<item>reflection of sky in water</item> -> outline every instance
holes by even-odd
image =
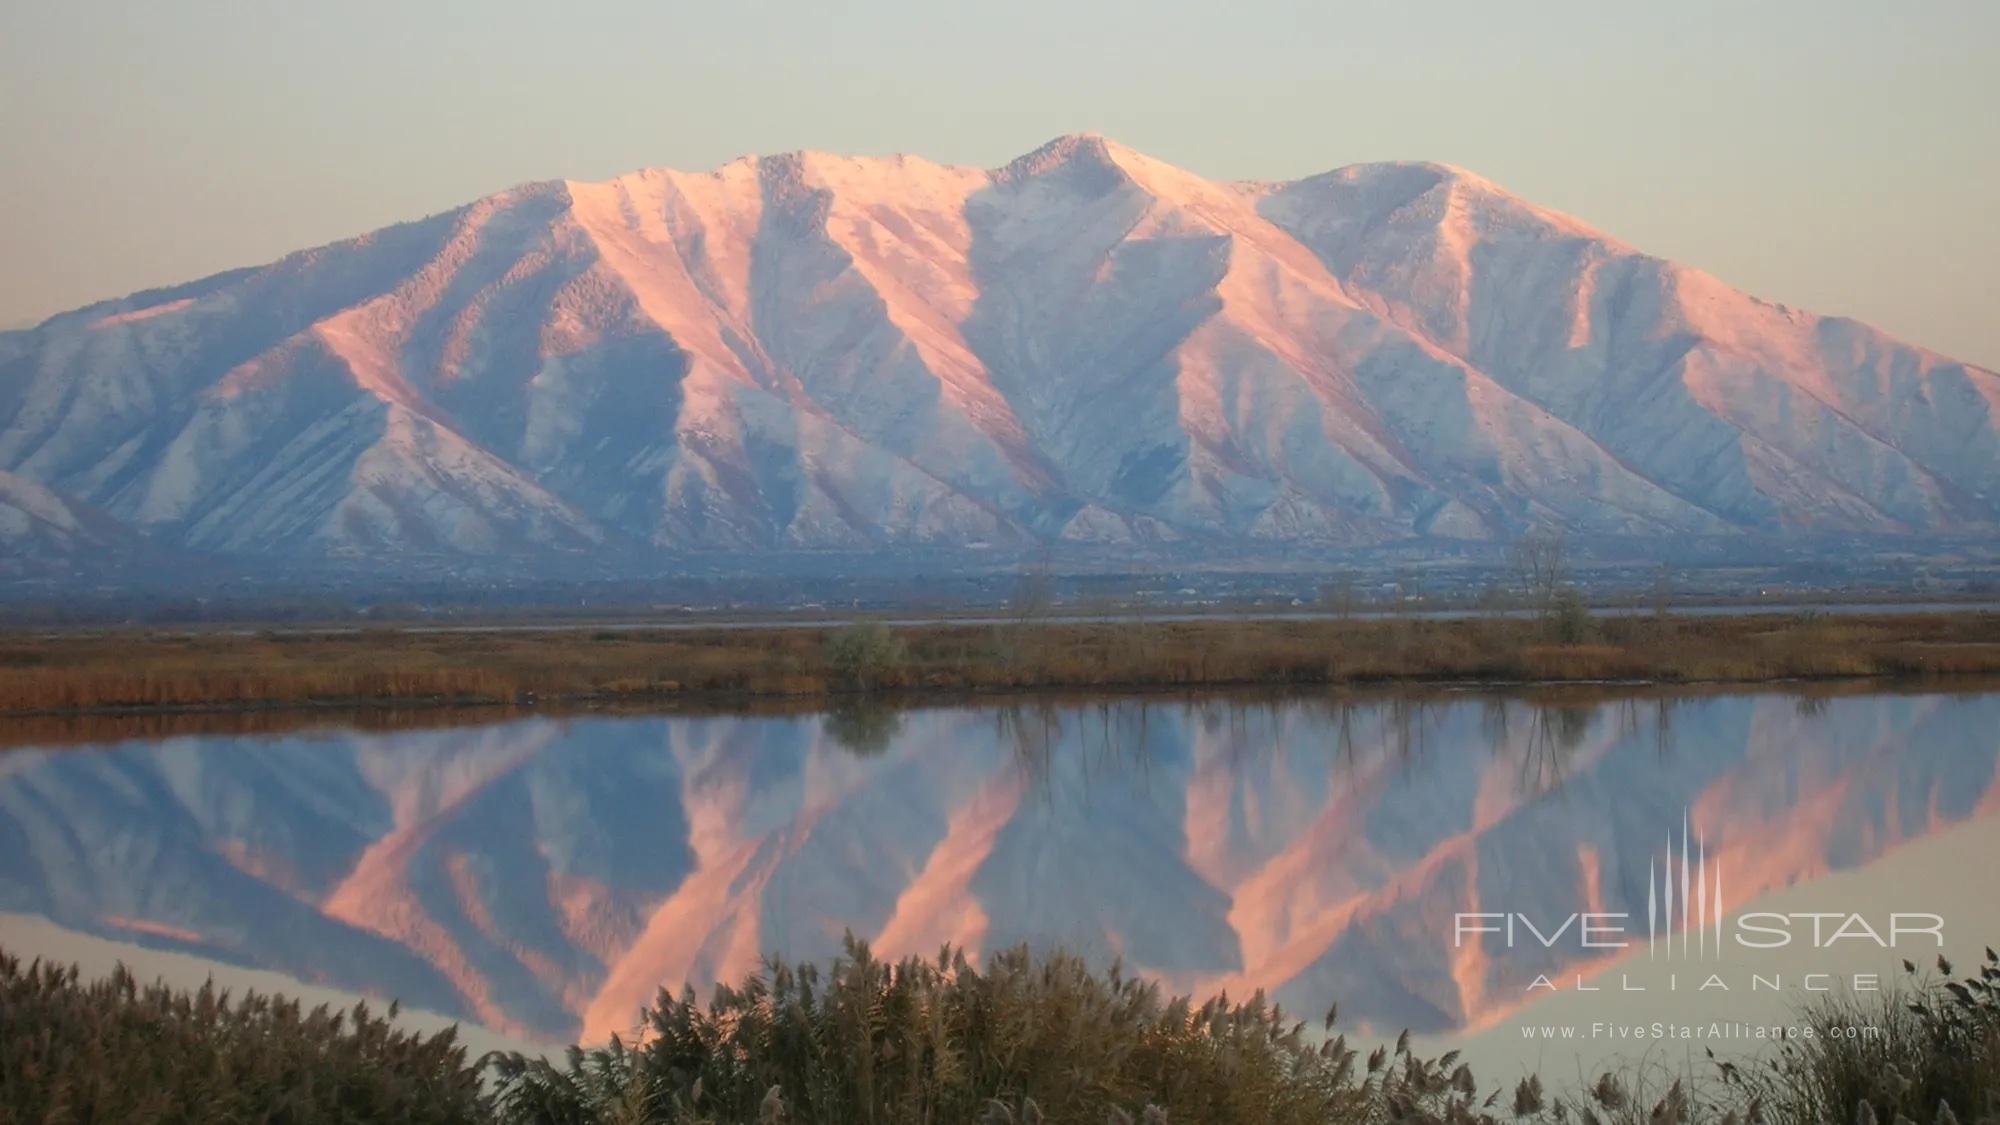
[[[777,717],[528,719],[481,727],[385,734],[195,738],[10,754],[0,776],[0,911],[41,916],[65,927],[409,1002],[519,1035],[554,1041],[626,1028],[657,987],[741,975],[764,953],[825,958],[849,929],[892,955],[1032,942],[1122,958],[1180,990],[1263,989],[1310,1017],[1338,999],[1347,1026],[1461,1037],[1515,1018],[1535,975],[1606,971],[1646,960],[1643,946],[1617,963],[1582,959],[1574,945],[1454,946],[1456,912],[1517,911],[1555,920],[1584,909],[1633,912],[1643,939],[1648,873],[1688,815],[1726,881],[1726,906],[1833,886],[1871,911],[1892,892],[1842,875],[1916,839],[2000,809],[1995,776],[2000,696],[1857,696],[1812,703],[1771,695],[1539,707],[1467,696],[1446,702],[1074,703]],[[1528,1012],[1574,1007],[1572,996],[1538,1001]]]

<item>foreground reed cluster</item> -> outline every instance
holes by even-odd
[[[224,1121],[289,1123],[460,1122],[487,1125],[1228,1125],[1500,1125],[1506,1121],[1592,1125],[1974,1125],[2000,1121],[2000,961],[1993,955],[1963,979],[1917,977],[1880,1010],[1836,1000],[1806,1014],[1817,1028],[1877,1022],[1886,1034],[1861,1041],[1821,1035],[1754,1063],[1718,1062],[1712,1074],[1608,1074],[1586,1089],[1558,1094],[1531,1076],[1507,1090],[1485,1089],[1453,1052],[1432,1060],[1413,1055],[1406,1037],[1363,1056],[1333,1031],[1333,1013],[1311,1028],[1257,997],[1245,1003],[1170,998],[1115,969],[1095,973],[1074,957],[1005,951],[980,968],[954,952],[888,964],[855,941],[826,969],[775,963],[706,1003],[662,993],[636,1042],[569,1050],[561,1062],[502,1053],[471,1061],[449,1032],[425,1038],[400,1032],[362,1007],[339,1014],[275,998],[139,986],[127,973],[87,985],[73,971],[0,957],[0,1121],[166,1123]]]
[[[381,1016],[360,1005],[347,1012],[303,1008],[296,1000],[253,994],[234,998],[210,985],[191,992],[138,983],[123,967],[101,982],[82,982],[76,968],[24,963],[0,952],[0,1122],[40,1125],[177,1125],[198,1122],[372,1122],[430,1125],[491,1120],[480,1076],[451,1029],[426,1038],[396,1028],[394,1006]]]
[[[1342,1039],[1322,1039],[1259,997],[1245,1004],[1163,998],[1156,987],[1113,971],[1098,975],[1072,956],[1003,952],[979,968],[949,950],[935,959],[884,963],[853,941],[827,971],[774,964],[739,987],[720,989],[710,1004],[664,995],[648,1015],[642,1045],[571,1053],[566,1067],[515,1059],[499,1062],[499,1104],[506,1119],[523,1121],[798,1122],[1253,1122],[1285,1125],[1366,1120],[1370,1101],[1404,1098],[1413,1106],[1459,1099],[1449,1082],[1387,1064],[1386,1055],[1361,1065]]]
[[[1786,1122],[1854,1122],[1858,1125],[1955,1125],[2000,1124],[2000,955],[1988,947],[1982,965],[1956,980],[1952,963],[1940,957],[1936,976],[1920,975],[1916,964],[1903,962],[1911,983],[1903,991],[1883,993],[1872,1003],[1846,998],[1824,1001],[1805,1012],[1808,1025],[1820,1031],[1841,1026],[1876,1026],[1882,1034],[1861,1039],[1822,1035],[1806,1044],[1786,1044],[1776,1056],[1749,1067],[1719,1065],[1718,1076],[1737,1104],[1774,1107],[1767,1119]]]

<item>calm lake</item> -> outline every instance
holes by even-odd
[[[1820,990],[1893,985],[1902,958],[1965,957],[2000,935],[2000,691],[1941,694],[1719,694],[1531,701],[1475,694],[1348,699],[1056,700],[796,715],[536,717],[445,729],[160,737],[0,751],[0,948],[25,953],[326,995],[384,997],[482,1029],[500,1042],[541,1046],[629,1031],[659,986],[706,988],[752,971],[763,954],[827,959],[850,933],[895,956],[1029,944],[1122,961],[1177,991],[1266,993],[1313,1023],[1338,1001],[1341,1027],[1365,1038],[1409,1030],[1499,1069],[1644,1054],[1669,1060],[1749,1047]]]

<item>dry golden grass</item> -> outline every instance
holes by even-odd
[[[1391,683],[1567,682],[1605,680],[1742,683],[1846,677],[1934,678],[2000,672],[2000,614],[1969,612],[1841,618],[1807,615],[1604,619],[1597,622],[1587,643],[1556,645],[1536,622],[1488,618],[1448,620],[1208,620],[1168,622],[937,624],[896,630],[893,663],[871,667],[862,682],[887,692],[1192,688]],[[307,705],[652,701],[751,696],[809,698],[848,690],[857,679],[836,664],[838,627],[802,626],[769,629],[501,631],[470,633],[422,633],[392,630],[265,635],[124,633],[0,638],[0,714]]]

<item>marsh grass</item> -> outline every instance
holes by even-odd
[[[562,1065],[513,1056],[496,1060],[496,1099],[503,1120],[514,1122],[813,1122],[817,1125],[1065,1122],[1299,1125],[1387,1120],[1476,1120],[1481,1101],[1499,1101],[1499,1092],[1479,1093],[1469,1071],[1451,1057],[1428,1063],[1410,1055],[1407,1038],[1362,1060],[1343,1038],[1319,1036],[1258,995],[1245,1002],[1166,997],[1154,986],[1112,970],[1099,974],[1069,955],[1035,957],[1020,949],[994,954],[982,968],[950,949],[933,958],[884,963],[854,939],[826,971],[774,962],[737,987],[719,989],[710,1004],[664,994],[646,1015],[643,1041],[571,1053]]]
[[[663,993],[645,1017],[642,1042],[571,1053],[562,1065],[512,1056],[496,1060],[498,1106],[505,1121],[687,1125],[777,1121],[927,1125],[932,1122],[1259,1125],[1498,1125],[1505,1121],[1589,1125],[1953,1125],[2000,1122],[2000,965],[1990,950],[1980,970],[1959,980],[1919,980],[1874,1000],[1834,998],[1800,1014],[1818,1034],[1761,1060],[1713,1063],[1708,1074],[1638,1066],[1559,1092],[1532,1075],[1506,1090],[1484,1087],[1454,1051],[1432,1060],[1412,1054],[1407,1035],[1362,1056],[1334,1031],[1334,1012],[1310,1029],[1258,996],[1237,1004],[1222,996],[1200,1004],[1112,971],[1095,973],[1073,958],[1005,951],[982,970],[948,949],[932,960],[880,961],[853,939],[827,972],[775,963],[707,1004]],[[1882,1027],[1877,1038],[1840,1038],[1833,1028]]]
[[[1854,1122],[1858,1125],[2000,1123],[2000,957],[1989,947],[1980,966],[1956,980],[1951,962],[1939,957],[1936,976],[1921,973],[1915,963],[1903,962],[1910,981],[1904,988],[1863,999],[1845,995],[1824,1000],[1803,1012],[1804,1022],[1818,1033],[1811,1041],[1785,1044],[1776,1056],[1745,1067],[1724,1065],[1719,1069],[1739,1115],[1755,1109],[1766,1120],[1778,1122]],[[1880,1035],[1850,1038],[1828,1033],[1834,1028],[1880,1027]]]
[[[1645,680],[1679,683],[1880,677],[1923,679],[2000,672],[2000,614],[1970,612],[1845,618],[1803,615],[1593,618],[1573,606],[1554,619],[1214,620],[1120,622],[814,626],[759,629],[336,633],[265,635],[123,633],[0,638],[0,714],[250,706],[606,702],[749,696],[811,698],[851,693],[979,692],[1036,689],[1184,689],[1254,686]]]
[[[558,1061],[498,1053],[470,1062],[450,1032],[422,1038],[365,1009],[308,1011],[283,998],[140,985],[126,972],[88,984],[75,971],[0,956],[0,1122],[230,1122],[482,1122],[494,1125],[1055,1125],[1374,1125],[1498,1125],[1510,1121],[1594,1125],[1971,1125],[2000,1121],[2000,962],[1991,951],[1975,972],[1954,980],[1949,963],[1878,1000],[1831,999],[1802,1014],[1821,1033],[1762,1059],[1715,1063],[1707,1074],[1636,1068],[1560,1091],[1531,1076],[1509,1089],[1485,1088],[1454,1052],[1430,1060],[1413,1054],[1407,1035],[1363,1055],[1336,1032],[1334,1012],[1308,1026],[1263,1000],[1173,998],[1115,968],[1096,972],[1074,957],[1005,950],[977,967],[956,951],[886,963],[855,940],[826,968],[775,961],[704,1002],[663,992],[643,1017],[640,1039],[569,1051]],[[1838,1038],[1826,1030],[1873,1024],[1885,1028],[1878,1038]]]
[[[122,968],[105,980],[81,983],[77,970],[0,955],[0,1121],[41,1124],[102,1122],[123,1125],[175,1125],[196,1122],[275,1122],[310,1125],[356,1122],[468,1123],[492,1120],[478,1074],[452,1030],[425,1037],[395,1027],[395,1008],[380,1016],[361,1006],[343,1012],[254,993],[232,996],[210,984],[192,992],[139,983]]]

